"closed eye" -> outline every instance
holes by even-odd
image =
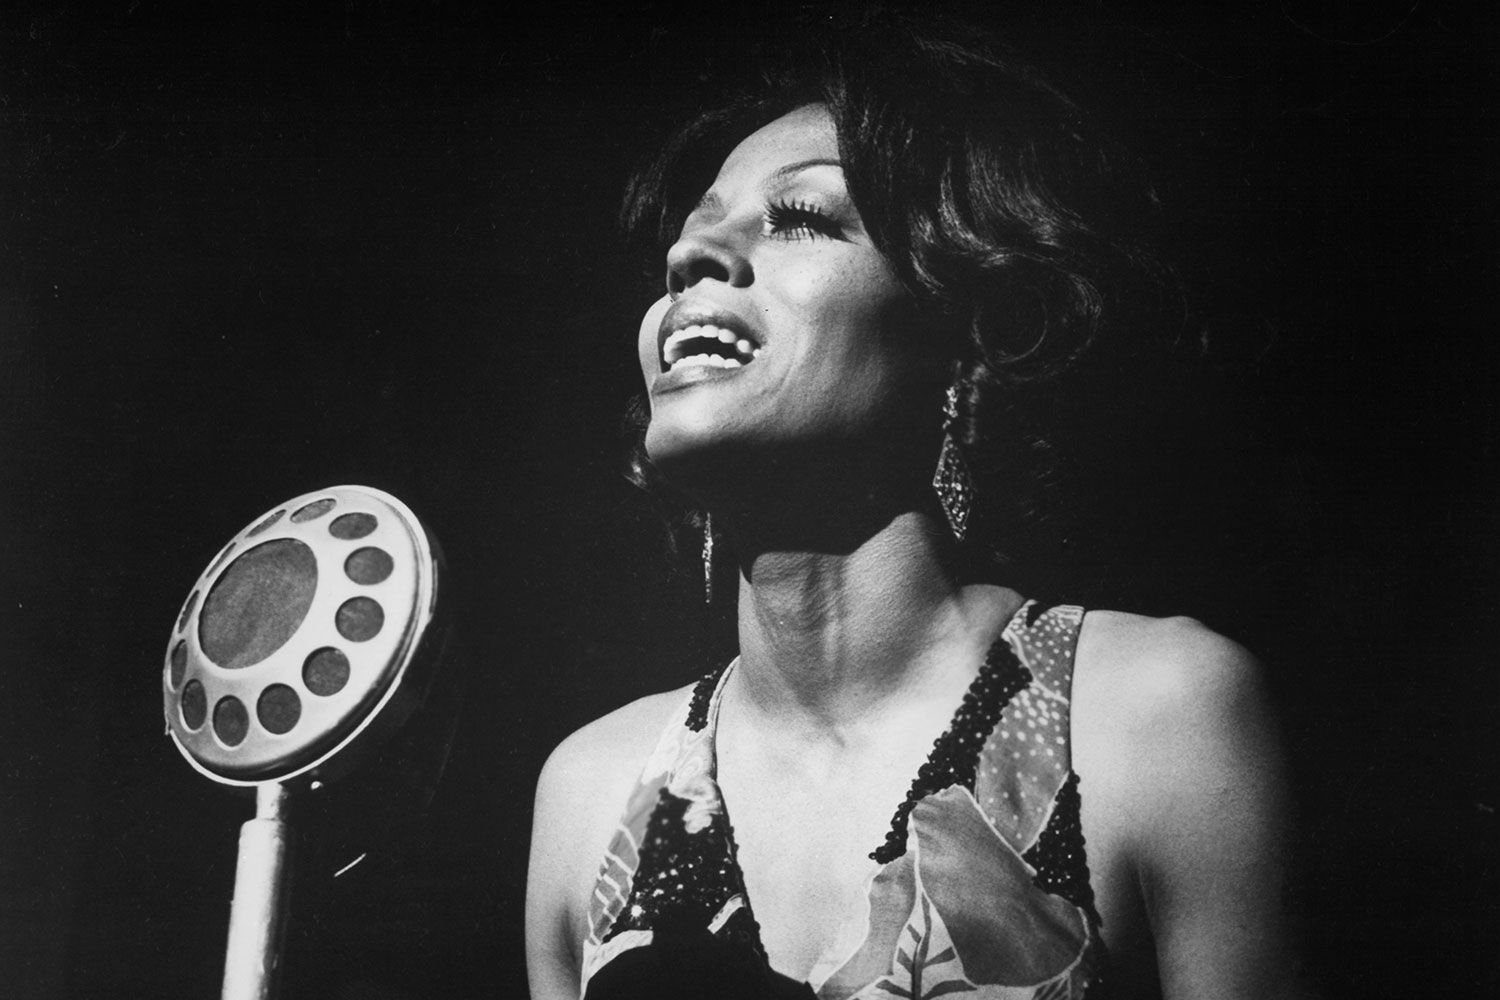
[[[783,200],[772,203],[766,210],[765,223],[767,234],[785,239],[808,239],[821,238],[844,239],[846,234],[839,222],[804,202],[791,202]]]

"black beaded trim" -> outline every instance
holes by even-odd
[[[694,686],[686,721],[687,728],[695,732],[701,732],[707,724],[709,706],[720,679],[728,667],[727,663],[714,669],[700,679]]]
[[[1085,912],[1097,924],[1099,920],[1095,905],[1080,818],[1081,799],[1078,791],[1079,775],[1071,773],[1057,794],[1051,816],[1037,840],[1022,856],[1037,872],[1033,880],[1035,885],[1044,891],[1061,897]]]
[[[1033,675],[1020,663],[1003,632],[990,649],[947,729],[935,742],[927,760],[921,767],[904,800],[896,810],[884,843],[868,856],[884,865],[901,856],[907,849],[909,815],[920,800],[953,785],[961,785],[973,791],[979,758],[984,745],[1011,699],[1031,683]]]
[[[706,926],[716,912],[736,893],[744,894],[743,882],[734,853],[732,834],[723,812],[716,814],[706,828],[690,834],[684,821],[691,802],[663,788],[647,824],[629,897],[605,937],[606,942],[625,930],[654,928],[666,922],[682,926]],[[750,915],[751,943],[759,947],[758,932]]]

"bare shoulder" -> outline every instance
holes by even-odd
[[[576,996],[588,898],[610,837],[646,762],[675,711],[683,704],[690,687],[639,699],[577,730],[556,747],[543,767],[537,787],[526,895],[527,957],[533,997]]]
[[[571,834],[596,839],[601,831],[611,829],[672,715],[687,697],[690,687],[640,698],[580,728],[561,742],[551,753],[542,770],[538,783],[535,839],[568,840]]]
[[[1096,802],[1107,818],[1128,828],[1105,833],[1158,834],[1156,827],[1198,799],[1212,804],[1230,787],[1251,795],[1280,771],[1277,737],[1259,662],[1240,645],[1188,617],[1154,618],[1114,612],[1091,612],[1085,617],[1075,658],[1071,721],[1075,765],[1094,790]]]
[[[1085,617],[1075,658],[1074,697],[1096,722],[1121,735],[1135,729],[1143,733],[1159,733],[1162,722],[1172,722],[1173,728],[1192,721],[1224,723],[1249,713],[1258,716],[1263,706],[1262,668],[1245,648],[1189,617],[1156,618],[1111,611],[1092,611]]]
[[[562,741],[552,752],[543,768],[539,786],[544,788],[551,783],[562,782],[575,789],[582,790],[609,783],[621,773],[628,773],[632,781],[656,745],[674,710],[682,704],[691,690],[691,686],[641,698],[581,727]]]

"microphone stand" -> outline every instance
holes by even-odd
[[[289,817],[296,798],[320,788],[319,774],[329,778],[374,749],[426,702],[447,628],[434,628],[440,560],[435,543],[404,503],[380,491],[351,484],[305,494],[273,509],[235,537],[197,581],[176,622],[163,664],[162,683],[166,732],[193,767],[218,783],[256,788],[256,814],[241,827],[221,993],[222,1000],[274,1000],[281,988],[293,849]],[[233,745],[224,743],[216,725],[207,725],[208,706],[235,701],[243,712],[273,690],[292,697],[285,730],[247,725]],[[261,635],[263,613],[278,644],[272,651],[251,644],[250,632]],[[315,684],[308,672],[317,650],[336,655]],[[281,636],[284,614],[305,598],[290,632]],[[356,546],[381,558],[356,567]],[[358,608],[360,621],[344,621],[345,608]],[[258,657],[249,663],[234,663],[244,653]],[[328,764],[335,755],[344,758],[338,769]],[[287,602],[310,583],[313,591]]]
[[[275,996],[288,895],[288,857],[291,830],[283,817],[288,795],[285,785],[272,780],[256,785],[256,816],[241,827],[221,1000],[271,1000]]]

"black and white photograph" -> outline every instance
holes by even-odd
[[[304,3],[54,2],[0,11],[0,995],[25,1000],[396,1000],[1285,998],[1480,997],[1500,991],[1496,448],[1498,23],[1475,4],[1398,0],[1195,5],[1026,0],[749,5],[312,1]]]

